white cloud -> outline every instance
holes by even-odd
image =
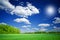
[[[16,7],[9,2],[9,0],[0,0],[0,8],[4,10],[10,11],[10,14],[14,15],[12,14],[14,14],[18,16],[25,17],[26,17],[30,16],[34,14],[38,14],[39,13],[39,9],[36,8],[36,7],[29,3],[26,4],[28,5],[24,7],[22,6],[16,6]]]
[[[8,25],[6,23],[2,22],[0,24]]]
[[[15,14],[15,15],[23,17],[27,17],[33,15],[34,14],[38,14],[39,12],[39,10],[34,6],[29,3],[29,5],[28,3],[26,7],[20,6],[16,6],[16,7],[11,13],[11,14]]]
[[[58,10],[59,14],[60,12],[60,7]]]
[[[55,27],[52,28],[55,28],[51,31],[60,32],[60,27],[53,26]]]
[[[38,24],[38,26],[43,27],[47,27],[51,25],[49,24]]]
[[[36,31],[37,30],[38,32],[39,28],[33,28],[31,29]]]
[[[5,11],[5,9],[10,11],[14,9],[16,7],[12,5],[9,1],[10,0],[0,0],[0,8],[4,9]]]
[[[36,32],[33,30],[23,30],[22,28],[21,33],[32,32]]]
[[[31,24],[29,20],[25,18],[18,18],[13,20],[16,22],[21,23],[22,22],[27,24]]]
[[[54,28],[58,31],[60,31],[60,27],[58,27]]]
[[[40,12],[39,11],[36,7],[29,3],[28,2],[27,6],[32,12],[32,13],[36,14]]]
[[[54,26],[53,29],[54,27],[54,29],[58,27]]]
[[[28,32],[34,32],[36,31],[29,28],[25,28],[27,29],[21,29],[22,34],[23,33]]]
[[[38,29],[40,28],[27,28],[29,27],[26,28],[21,30],[22,33],[27,32],[31,32],[42,31],[47,31],[49,29],[43,28]]]
[[[32,11],[31,13],[30,9],[28,9],[28,7],[17,6],[11,13],[12,14],[14,14],[18,16],[24,17],[31,16]]]
[[[40,31],[46,31],[48,29],[44,28],[41,28]]]
[[[25,28],[30,28],[32,26],[30,25],[25,25],[21,27]]]
[[[57,26],[53,26],[53,29],[49,30],[51,32],[60,32],[60,27]]]
[[[39,28],[34,28],[36,27],[32,28],[31,25],[26,25],[22,26],[23,31],[22,29],[21,32],[25,33],[23,32],[34,32],[39,31]]]
[[[60,30],[60,27],[54,26],[53,28],[58,30],[59,28]]]
[[[60,18],[58,17],[53,18],[56,19],[52,22],[55,24],[60,23]]]

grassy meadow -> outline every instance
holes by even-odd
[[[0,34],[0,40],[60,40],[60,34]]]

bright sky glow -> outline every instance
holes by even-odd
[[[46,13],[49,15],[53,15],[55,12],[55,8],[52,6],[48,6],[46,9]]]

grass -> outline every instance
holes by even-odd
[[[60,34],[0,34],[0,40],[60,40]]]

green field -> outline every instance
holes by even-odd
[[[60,34],[0,34],[0,40],[60,40]]]

